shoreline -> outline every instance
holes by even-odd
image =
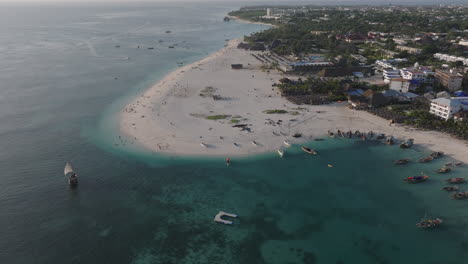
[[[260,22],[252,21],[244,19],[241,18],[237,16],[233,16],[227,15],[230,19],[233,19],[243,23],[251,24],[266,25],[264,26],[279,27],[276,25],[264,22]]]
[[[119,120],[120,132],[127,139],[120,144],[132,144],[156,153],[171,155],[221,157],[236,157],[274,152],[280,148],[285,148],[283,141],[288,140],[294,144],[309,142],[314,138],[327,137],[326,131],[345,130],[380,133],[393,136],[398,139],[415,138],[415,147],[421,146],[433,151],[442,151],[455,159],[468,163],[468,152],[467,143],[440,132],[432,131],[423,131],[400,125],[388,126],[388,121],[366,112],[348,109],[346,103],[325,105],[294,105],[279,95],[278,90],[271,85],[286,75],[275,70],[265,71],[252,55],[259,53],[237,49],[237,45],[243,38],[229,40],[225,47],[200,60],[184,66],[168,74],[126,105],[120,113]],[[265,110],[284,109],[287,114],[266,114]],[[240,70],[230,69],[233,63],[242,63],[245,67]],[[296,133],[303,133],[302,137],[298,139],[291,137]],[[248,130],[232,127],[236,125],[244,125]],[[218,116],[223,117],[216,120],[209,119]],[[202,143],[208,145],[208,148],[201,147]],[[216,101],[215,96],[223,99]],[[207,91],[210,86],[213,91]]]

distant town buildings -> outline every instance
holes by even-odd
[[[463,57],[459,57],[446,54],[436,53],[435,55],[434,53],[434,58],[445,61],[450,62],[462,61],[465,66],[468,66],[468,58]]]
[[[399,45],[395,47],[397,48],[395,49],[402,51],[406,51],[411,54],[421,54],[422,50],[422,49],[405,46]]]
[[[468,97],[453,97],[451,98],[438,98],[431,101],[430,113],[435,115],[443,119],[447,120],[454,117],[458,113],[468,111]]]
[[[451,92],[454,92],[460,89],[462,85],[463,80],[463,76],[451,70],[443,70],[437,69],[435,73],[435,77],[436,81],[445,87]]]

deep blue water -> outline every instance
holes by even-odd
[[[309,143],[320,152],[317,156],[306,156],[296,145],[287,150],[284,160],[272,154],[236,159],[228,169],[221,158],[160,157],[140,151],[115,149],[106,140],[106,136],[116,134],[112,116],[132,97],[177,67],[177,62],[190,63],[224,46],[225,40],[267,28],[263,26],[221,22],[225,12],[239,7],[219,4],[138,4],[126,6],[102,5],[35,6],[2,5],[0,11],[0,169],[0,263],[136,263],[465,263],[468,247],[466,201],[453,201],[441,189],[445,177],[431,172],[451,159],[444,158],[431,164],[413,164],[396,168],[391,161],[404,157],[418,158],[429,153],[420,149],[402,150],[377,143],[334,139]],[[71,161],[79,172],[81,181],[78,190],[70,191],[62,172],[66,161]],[[415,229],[415,223],[426,214],[445,219],[442,228],[430,231]],[[221,210],[240,214],[233,227],[216,224],[211,219]],[[422,170],[431,176],[430,181],[415,185],[403,184],[402,178],[419,174]],[[466,176],[466,168],[456,168],[450,176]]]

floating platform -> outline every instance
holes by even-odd
[[[223,216],[232,217],[232,218],[236,218],[239,217],[235,214],[232,214],[221,211],[214,217],[214,221],[216,222],[230,225],[234,223],[231,221],[222,219]]]

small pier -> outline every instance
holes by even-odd
[[[234,223],[231,221],[222,219],[223,216],[232,217],[232,218],[236,218],[239,217],[235,214],[232,214],[221,211],[214,217],[214,221],[220,223],[221,223],[225,224],[230,225]]]

